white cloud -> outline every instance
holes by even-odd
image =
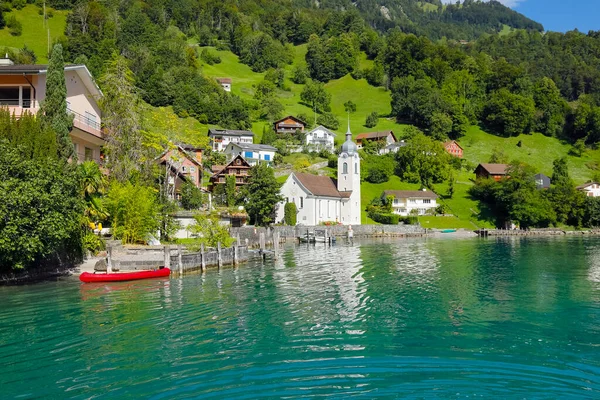
[[[496,0],[508,7],[515,7],[521,3],[525,1],[526,0]],[[442,0],[442,3],[448,4],[450,3],[455,4],[456,2],[456,0]]]

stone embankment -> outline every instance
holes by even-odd
[[[574,235],[600,235],[600,230],[571,231],[569,231],[553,228],[546,229],[538,229],[524,230],[516,229],[512,230],[494,229],[481,229],[474,232],[481,237],[492,237],[515,236],[551,236]]]

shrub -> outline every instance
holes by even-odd
[[[305,66],[296,66],[293,71],[291,79],[293,83],[300,84],[305,84],[308,78],[308,72]]]
[[[372,210],[374,211],[369,212],[369,217],[374,221],[382,224],[391,225],[396,225],[398,224],[400,220],[400,216],[396,214],[388,213],[384,213],[376,210]]]
[[[159,228],[159,206],[156,196],[156,192],[153,188],[139,185],[134,185],[129,182],[125,183],[121,183],[114,181],[110,187],[106,199],[106,208],[109,214],[112,225],[112,232],[115,238],[123,241],[123,243],[145,243],[151,235],[155,234]]]
[[[94,255],[105,248],[104,243],[100,238],[100,237],[92,232],[88,231],[83,237],[83,245],[85,249]]]
[[[20,36],[22,33],[22,24],[18,21],[14,15],[10,15],[7,19],[6,21],[6,25],[9,29],[9,32],[14,36]]]
[[[220,219],[219,216],[215,214],[208,215],[199,213],[194,216],[195,223],[188,228],[193,233],[199,236],[199,244],[203,244],[210,247],[217,247],[219,242],[224,247],[229,247],[236,241],[230,236],[227,227],[219,223]]]
[[[289,203],[289,202],[285,204],[284,211],[284,221],[286,225],[291,226],[295,226],[297,222],[297,208],[295,204],[296,203]]]
[[[393,171],[389,169],[386,165],[379,164],[375,164],[369,168],[366,178],[365,178],[368,182],[376,184],[383,183],[387,182]]]
[[[200,57],[206,64],[211,65],[217,64],[221,63],[221,58],[217,55],[211,52],[206,48],[204,48],[201,53]]]
[[[370,113],[366,118],[365,126],[369,128],[373,128],[374,127],[378,124],[379,120],[379,116],[377,112],[373,111],[375,112]]]
[[[338,158],[336,155],[332,155],[328,157],[328,167],[331,168],[337,168]]]
[[[12,7],[18,10],[19,10],[23,9],[26,5],[27,4],[26,0],[12,0]]]

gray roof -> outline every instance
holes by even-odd
[[[233,143],[232,141],[231,145],[234,145],[239,147],[243,150],[260,151],[276,151],[278,150],[274,147],[269,145],[260,144],[240,143]]]
[[[221,136],[225,135],[226,136],[236,136],[240,137],[243,136],[254,136],[254,133],[250,131],[244,130],[234,130],[222,129],[210,128],[208,132],[208,137],[217,135]]]

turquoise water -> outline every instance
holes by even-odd
[[[228,399],[333,397],[502,398],[600,398],[600,238],[551,238],[547,239],[467,240],[409,240],[368,242],[349,244],[288,247],[277,262],[257,263],[174,279],[108,284],[81,284],[74,278],[19,287],[0,287],[0,398],[71,398]]]

